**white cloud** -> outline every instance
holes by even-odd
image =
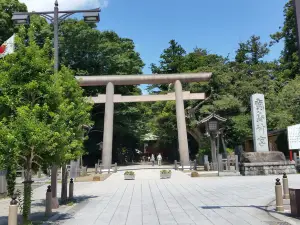
[[[108,7],[109,0],[58,0],[60,10],[70,10],[87,9],[96,8],[101,7],[99,8],[104,8]],[[20,0],[20,2],[22,2],[26,4],[28,9],[28,11],[45,11],[45,10],[49,11],[53,11],[54,5],[55,0]]]

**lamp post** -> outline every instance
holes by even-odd
[[[34,12],[14,12],[12,18],[12,19],[16,25],[20,25],[29,24],[30,22],[30,15],[39,15],[45,18],[51,22],[52,24],[53,22],[54,30],[54,71],[58,73],[59,67],[59,41],[58,36],[59,24],[70,16],[77,13],[83,13],[84,21],[88,23],[96,23],[100,21],[100,15],[99,17],[100,8],[87,10],[75,10],[63,11],[59,11],[58,5],[58,1],[56,0],[54,5],[54,11]]]
[[[201,124],[205,124],[206,131],[205,135],[209,137],[210,137],[211,143],[211,151],[213,166],[214,168],[216,163],[217,163],[218,175],[219,176],[220,169],[219,160],[219,139],[218,142],[218,148],[216,145],[216,138],[218,138],[222,131],[222,127],[220,130],[220,124],[221,122],[225,122],[228,119],[224,118],[223,118],[213,113],[207,117],[198,122]]]
[[[215,163],[217,163],[218,175],[219,177],[219,167],[218,152],[218,148],[216,146],[216,139],[218,136],[218,131],[219,125],[218,120],[216,120],[213,118],[207,122],[206,127],[210,135],[211,141],[212,159],[214,165],[215,167]]]

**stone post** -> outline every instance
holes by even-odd
[[[11,201],[10,203],[9,210],[8,221],[8,225],[17,225],[18,223],[17,224],[18,214],[18,205],[17,205],[18,203],[16,199],[16,196],[13,196]]]
[[[226,155],[226,159],[225,170],[228,171],[230,166],[231,165],[227,165],[229,164],[228,161],[228,155]]]
[[[114,169],[114,173],[117,173],[117,163],[115,163]]]
[[[298,154],[294,152],[293,155],[293,159],[295,162],[296,167],[298,164],[297,155]]]
[[[73,199],[74,185],[73,179],[71,177],[69,185],[69,199],[72,200]]]
[[[194,163],[194,170],[197,171],[197,160],[195,158]]]
[[[104,124],[103,145],[102,158],[102,162],[104,169],[110,169],[111,167],[112,155],[113,127],[114,107],[114,84],[110,82],[106,85],[106,98],[105,109]]]
[[[289,190],[288,179],[286,173],[283,173],[283,181],[282,179],[283,185],[283,199],[290,199],[289,194]]]
[[[95,174],[99,173],[98,172],[98,164],[95,164]]]
[[[175,160],[174,163],[175,170],[177,170],[178,169],[177,164],[177,160]]]
[[[238,155],[235,155],[235,166],[236,172],[239,172],[239,166]]]
[[[189,162],[189,152],[188,147],[187,134],[185,116],[184,105],[181,82],[177,79],[175,82],[175,87],[176,107],[176,114],[177,122],[178,138],[179,148],[180,160],[184,166],[187,166]]]
[[[280,182],[280,179],[278,178],[276,179],[275,188],[276,204],[276,211],[278,212],[282,212],[284,211],[283,202],[282,190],[282,186]]]
[[[222,158],[222,154],[219,154],[218,156],[219,170],[221,172],[223,172],[224,171],[224,167]]]
[[[52,212],[52,195],[51,186],[49,185],[47,189],[46,195],[45,210],[45,215],[47,216],[51,216]]]

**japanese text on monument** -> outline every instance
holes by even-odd
[[[255,151],[269,151],[268,146],[267,128],[266,121],[266,116],[265,107],[264,96],[261,94],[254,94],[251,99],[252,113],[253,136],[254,141],[254,145]]]

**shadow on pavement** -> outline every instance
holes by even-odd
[[[215,210],[225,208],[254,208],[264,211],[268,213],[273,212],[271,213],[276,213],[282,215],[298,220],[299,220],[299,225],[300,223],[300,219],[299,217],[295,217],[293,216],[289,213],[282,213],[271,210],[268,210],[267,207],[269,206],[259,206],[253,205],[250,205],[246,206],[200,206],[200,208],[205,209],[210,209]]]
[[[46,221],[54,217],[53,221],[58,220],[66,220],[72,218],[72,217],[78,208],[82,207],[80,204],[87,200],[99,197],[100,196],[81,195],[83,196],[76,196],[73,201],[69,201],[64,205],[60,205],[61,210],[63,208],[67,209],[68,206],[72,206],[73,204],[77,204],[72,208],[70,209],[66,212],[59,212],[59,210],[52,213],[51,217],[46,217],[45,215],[45,211],[35,212],[30,214],[30,219],[33,223],[34,224],[45,224],[43,223],[49,224]],[[34,200],[36,201],[32,203],[32,207],[36,206],[37,207],[45,206],[45,200]],[[0,225],[7,225],[8,223],[8,216],[0,216]],[[18,223],[22,225],[22,215],[18,215]]]

